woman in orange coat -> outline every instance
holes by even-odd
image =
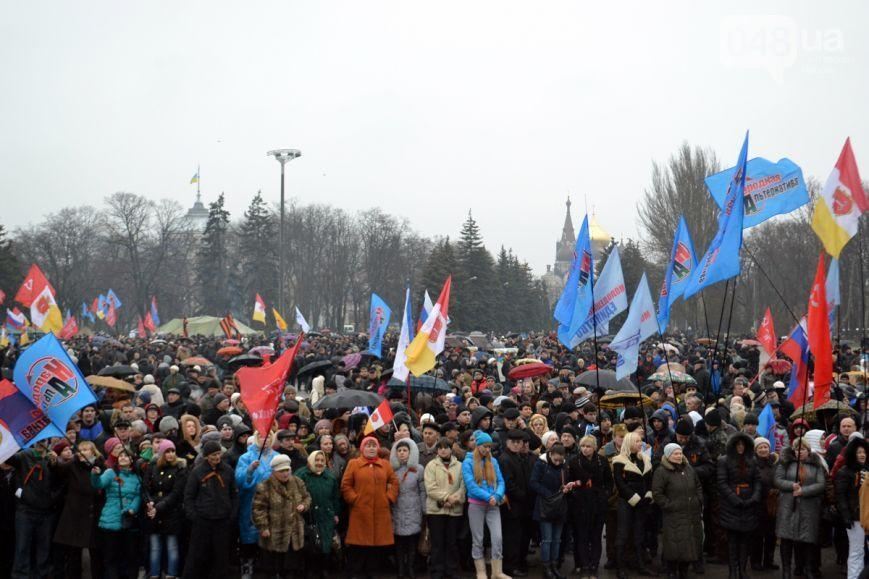
[[[391,505],[396,502],[399,488],[398,480],[388,460],[379,458],[380,445],[376,438],[368,436],[360,444],[361,455],[348,463],[341,485],[342,496],[349,507],[349,523],[346,542],[352,553],[348,553],[348,570],[351,576],[365,576],[372,574],[375,564],[375,559],[379,554],[379,548],[392,546],[394,542],[391,512]]]

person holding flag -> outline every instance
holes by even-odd
[[[310,333],[310,326],[303,315],[297,305],[295,308],[295,315],[296,321],[304,333]],[[284,330],[286,329],[286,325],[284,322]]]

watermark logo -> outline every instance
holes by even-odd
[[[783,83],[786,70],[800,64],[821,72],[822,68],[840,61],[845,50],[842,30],[837,28],[810,28],[800,26],[794,18],[782,15],[735,15],[723,18],[720,29],[720,58],[723,65],[730,68],[755,69],[766,70],[776,82]]]

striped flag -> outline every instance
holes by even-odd
[[[436,358],[444,349],[444,344],[448,320],[448,311],[451,283],[451,275],[445,282],[439,297],[427,319],[417,335],[407,348],[405,365],[415,376],[419,376],[430,370],[435,366]]]
[[[858,231],[859,219],[863,212],[869,210],[869,202],[863,189],[855,158],[848,137],[836,164],[815,204],[812,219],[812,227],[827,252],[834,258],[838,258],[843,248]]]
[[[220,326],[227,338],[236,338],[240,337],[240,332],[238,329],[233,317],[231,313],[228,313],[220,322]]]

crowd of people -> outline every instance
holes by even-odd
[[[231,365],[220,357],[221,339],[167,337],[155,340],[75,338],[67,347],[86,376],[115,365],[128,366],[128,389],[99,389],[100,404],[82,408],[67,426],[66,438],[42,441],[0,463],[0,575],[17,578],[91,577],[264,577],[387,576],[495,579],[541,574],[547,579],[569,576],[597,579],[603,566],[620,578],[663,574],[672,579],[707,573],[707,565],[725,565],[731,579],[747,579],[752,572],[776,570],[783,577],[820,578],[821,550],[828,549],[847,579],[863,578],[869,520],[869,442],[863,438],[867,350],[836,346],[836,368],[852,382],[833,389],[840,403],[834,412],[802,412],[786,399],[786,376],[760,369],[757,348],[731,343],[712,358],[712,346],[682,337],[669,344],[646,344],[635,380],[637,391],[613,403],[609,385],[602,384],[616,357],[605,348],[565,350],[552,335],[508,337],[497,352],[455,346],[444,353],[435,373],[447,387],[427,390],[388,387],[391,360],[365,356],[363,338],[333,335],[306,337],[294,368],[321,362],[313,372],[290,376],[271,432],[255,433]],[[324,396],[348,389],[370,390],[389,400],[394,419],[370,433],[365,410],[320,405]],[[529,357],[552,366],[552,373],[510,381],[510,370]],[[690,379],[670,380],[655,371],[666,363],[679,363]],[[13,346],[0,353],[0,366],[8,377],[20,352]],[[759,416],[769,406],[776,421],[770,432],[758,433]],[[269,342],[256,337],[241,345],[249,349]],[[277,338],[275,356],[289,345]],[[195,356],[215,363],[187,364]],[[396,341],[387,335],[385,350]]]

